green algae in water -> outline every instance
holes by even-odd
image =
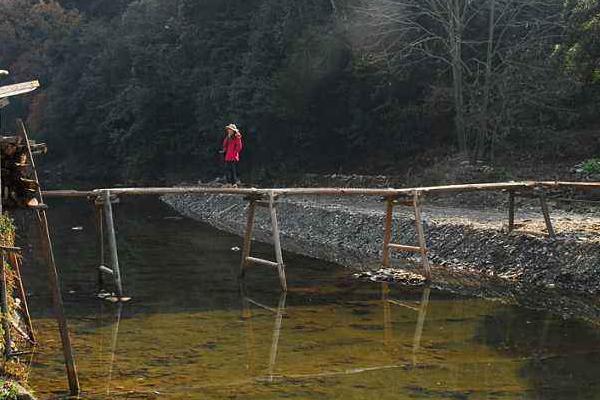
[[[241,240],[194,222],[165,220],[172,212],[151,201],[136,208],[125,203],[119,206],[118,226],[125,287],[133,302],[120,306],[102,303],[91,299],[95,274],[93,221],[86,209],[71,208],[62,215],[60,202],[53,206],[58,243],[75,243],[76,249],[58,246],[57,259],[63,271],[63,283],[82,387],[88,399],[125,398],[213,399],[230,398],[253,399],[287,398],[305,399],[446,399],[595,399],[600,392],[599,371],[600,332],[593,326],[503,304],[431,291],[428,301],[422,289],[404,289],[352,281],[349,273],[335,265],[286,254],[290,292],[283,301],[277,289],[277,276],[268,269],[251,270],[247,279],[247,293],[254,301],[271,307],[271,311],[242,300],[235,278],[240,254],[229,250]],[[29,380],[41,397],[65,393],[66,383],[56,328],[41,300],[44,294],[40,281],[33,284],[38,290],[35,324],[41,337],[40,347]],[[272,249],[259,245],[256,250],[268,257]],[[72,225],[84,225],[83,233],[69,230]]]

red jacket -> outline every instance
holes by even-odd
[[[241,151],[243,147],[242,141],[242,137],[240,133],[236,133],[232,139],[227,134],[223,142],[223,150],[225,154],[225,161],[232,161],[239,162],[239,156]]]

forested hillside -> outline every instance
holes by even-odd
[[[420,158],[458,154],[492,163],[516,151],[559,157],[573,130],[594,130],[600,121],[600,4],[595,0],[179,0],[0,0],[0,69],[11,70],[10,81],[39,78],[44,89],[12,104],[11,113],[26,117],[35,136],[48,142],[55,166],[66,168],[77,178],[89,174],[114,180],[207,177],[220,169],[217,153],[225,124],[235,122],[243,130],[246,147],[242,168],[258,179],[288,172],[353,171],[377,173],[402,170]],[[582,159],[600,153],[600,140],[582,148]]]

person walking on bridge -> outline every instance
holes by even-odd
[[[231,123],[225,127],[226,134],[223,143],[222,150],[227,168],[227,182],[235,187],[239,183],[238,178],[238,164],[240,160],[240,153],[243,147],[242,137],[241,133],[235,124]]]

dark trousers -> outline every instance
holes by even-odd
[[[227,182],[230,184],[236,184],[238,181],[238,175],[237,166],[238,162],[234,161],[227,161],[226,164],[226,174]]]

